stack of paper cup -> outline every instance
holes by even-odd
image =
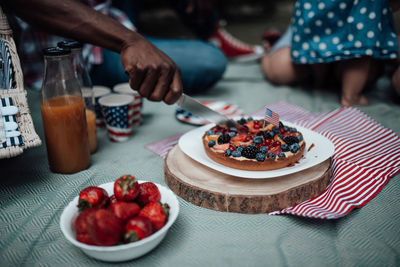
[[[105,123],[104,122],[104,118],[102,113],[100,104],[99,103],[99,99],[102,97],[111,93],[111,89],[107,87],[103,86],[95,85],[93,88],[94,106],[96,115],[96,126],[99,127],[104,127]],[[90,96],[85,95],[86,90],[83,90],[84,98],[85,96],[85,101],[91,101],[90,99],[86,99]],[[88,91],[90,94],[92,93]]]
[[[130,124],[134,127],[138,126],[141,124],[142,120],[142,116],[141,112],[142,106],[142,98],[137,91],[133,90],[130,86],[129,83],[120,83],[122,84],[118,84],[113,87],[113,91],[118,94],[124,94],[133,96],[134,100],[130,111],[131,116],[130,119]]]

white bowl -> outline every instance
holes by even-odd
[[[168,220],[165,226],[150,236],[139,241],[127,244],[105,247],[101,246],[87,245],[76,240],[76,233],[73,225],[75,220],[78,215],[78,210],[77,205],[79,196],[75,197],[73,201],[66,206],[60,218],[60,226],[63,233],[67,240],[71,242],[75,246],[80,248],[87,255],[96,259],[109,262],[127,261],[141,256],[147,253],[157,246],[163,239],[167,233],[168,230],[176,220],[179,212],[179,203],[175,194],[168,188],[155,183],[161,194],[161,202],[168,204],[170,208]],[[114,182],[99,185],[107,191],[110,196],[113,194],[113,190]],[[141,183],[146,182],[140,180],[137,182]]]

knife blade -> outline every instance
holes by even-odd
[[[227,117],[218,112],[215,111],[204,105],[195,99],[183,93],[177,102],[177,105],[181,108],[187,111],[204,119],[217,124],[217,125],[230,128],[235,127],[239,130],[244,130],[245,128],[234,120]]]

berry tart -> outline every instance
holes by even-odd
[[[255,120],[251,117],[247,118],[242,118],[237,122],[244,126],[244,130],[239,131],[235,128],[226,128],[219,126],[213,126],[210,130],[206,131],[202,138],[206,154],[214,161],[226,166],[237,169],[256,171],[261,171],[278,169],[294,165],[303,155],[306,145],[302,134],[295,128],[286,126],[281,122],[276,126],[262,120]]]

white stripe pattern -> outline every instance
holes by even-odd
[[[12,130],[20,134],[17,135],[8,137],[7,138],[7,133],[9,133],[10,132],[5,130],[5,124],[8,122],[12,122],[16,123],[17,122],[15,116],[16,115],[1,115],[0,113],[0,119],[3,123],[4,125],[2,130],[0,126],[0,130],[4,133],[6,139],[2,138],[1,137],[0,147],[4,148],[12,146],[20,146],[24,145],[23,140],[18,128]],[[0,107],[4,107],[13,106],[12,99],[11,97],[6,97],[4,98],[0,98]]]

